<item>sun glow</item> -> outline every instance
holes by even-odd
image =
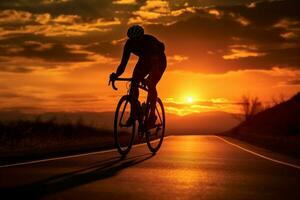
[[[186,102],[189,103],[193,103],[193,97],[189,96],[187,97],[186,98]]]

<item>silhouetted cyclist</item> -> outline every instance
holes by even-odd
[[[164,51],[165,49],[164,44],[157,39],[153,35],[144,34],[144,29],[138,25],[134,25],[128,29],[127,33],[128,39],[124,47],[122,58],[121,62],[117,69],[116,73],[111,73],[110,78],[114,79],[120,76],[124,72],[131,53],[132,53],[139,57],[138,61],[134,69],[132,77],[133,79],[130,91],[132,98],[134,98],[132,102],[137,102],[139,94],[137,84],[140,82],[148,75],[145,81],[149,89],[147,99],[150,103],[150,115],[147,124],[149,128],[154,126],[157,117],[155,115],[155,109],[157,97],[157,93],[156,86],[163,74],[166,68],[167,63],[166,58]],[[126,123],[129,127],[133,123],[137,116],[137,105],[133,104],[131,108],[131,112],[130,117]]]

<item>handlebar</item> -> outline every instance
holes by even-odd
[[[131,81],[134,79],[130,78],[118,78],[112,79],[111,77],[108,84],[109,86],[111,82],[112,83],[112,87],[114,90],[118,90],[118,89],[115,85],[115,81]],[[148,91],[147,85],[146,84],[145,79],[137,86],[140,88],[146,91]]]
[[[111,82],[112,84],[112,88],[115,90],[119,89],[115,86],[115,81],[132,81],[132,78],[117,78],[115,79],[111,79],[109,80],[109,84],[108,84],[109,86]]]

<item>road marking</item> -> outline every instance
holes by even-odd
[[[230,142],[227,140],[221,137],[217,136],[214,136],[225,142],[240,149],[257,156],[273,162],[288,166],[298,169],[300,169],[300,166],[290,163],[282,161],[266,156],[250,150],[240,146],[234,143]]]
[[[102,154],[112,152],[117,152],[116,148],[112,149],[100,151],[79,154],[67,156],[57,157],[47,159],[43,159],[30,161],[17,163],[4,165],[0,165],[0,168],[4,168],[18,166],[32,164],[40,163],[45,162],[59,160],[73,158],[86,156],[98,154]],[[141,146],[147,145],[147,143],[143,143],[139,144],[136,144],[131,147],[133,148]],[[165,135],[164,140],[169,138],[173,136],[166,136]]]

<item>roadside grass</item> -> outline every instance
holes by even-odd
[[[0,157],[2,158],[14,156],[21,156],[52,153],[53,152],[60,152],[84,149],[99,148],[104,149],[113,147],[113,142],[112,131],[98,128],[91,125],[84,124],[79,118],[75,123],[69,122],[58,122],[55,117],[47,120],[37,117],[34,119],[19,119],[8,121],[0,121]]]
[[[80,116],[80,115],[68,118],[61,115],[40,115],[30,116],[26,115],[19,118],[12,118],[4,120],[0,120],[0,164],[4,164],[43,158],[60,156],[61,155],[72,155],[72,154],[111,149],[115,148],[114,141],[113,131],[109,129],[101,128],[103,124],[103,117],[100,116],[98,121],[97,115],[91,119]],[[137,128],[133,144],[138,144],[146,142],[145,137],[138,137]],[[131,135],[131,131],[130,134],[124,135],[120,139],[120,143],[124,145],[124,146],[128,144]],[[103,127],[108,127],[110,126],[109,122]]]

